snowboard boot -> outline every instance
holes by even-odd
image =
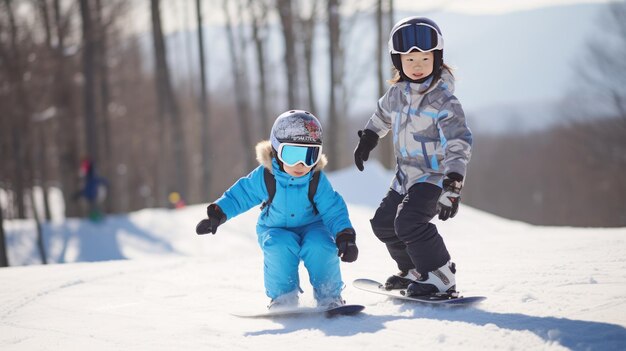
[[[286,309],[293,308],[298,306],[299,300],[298,290],[281,295],[271,300],[269,305],[267,306],[269,310]]]
[[[414,281],[420,278],[420,276],[415,269],[413,269],[406,271],[401,271],[397,274],[393,275],[387,279],[384,285],[385,290],[405,289]]]
[[[343,300],[341,296],[337,296],[339,297],[333,297],[322,299],[318,301],[318,307],[324,307],[329,309],[338,307],[342,306],[346,304],[345,300]]]
[[[454,263],[448,262],[443,266],[424,275],[422,275],[408,286],[406,290],[406,296],[423,296],[439,294],[452,294],[456,292],[456,285],[455,276],[456,268]]]

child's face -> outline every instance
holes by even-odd
[[[285,172],[294,177],[301,177],[309,173],[312,168],[313,167],[308,167],[306,166],[301,163],[298,163],[294,166],[290,166],[283,164],[283,169],[284,167]]]
[[[416,80],[424,78],[428,76],[433,72],[434,56],[433,52],[422,52],[417,51],[406,54],[401,54],[400,56],[402,65],[402,69],[405,75],[411,79]]]

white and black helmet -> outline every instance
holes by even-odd
[[[395,67],[400,73],[404,80],[413,81],[404,75],[400,58],[400,54],[406,54],[413,51],[428,52],[433,52],[434,56],[434,60],[433,73],[437,75],[441,71],[443,64],[443,55],[444,43],[442,33],[438,25],[433,21],[427,18],[414,16],[402,19],[395,24],[391,31],[388,43],[388,48],[392,62]]]
[[[303,110],[291,110],[281,114],[275,121],[271,130],[270,140],[272,145],[275,150],[279,149],[281,143],[305,144],[312,145],[322,145],[322,126],[318,119],[311,113]]]

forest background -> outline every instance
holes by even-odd
[[[187,204],[208,203],[256,166],[253,146],[267,137],[275,116],[292,107],[311,111],[322,120],[330,171],[353,166],[352,152],[357,142],[356,131],[362,128],[386,89],[391,65],[385,46],[393,22],[408,15],[430,16],[441,25],[446,41],[445,60],[456,68],[457,92],[474,133],[474,148],[462,202],[500,216],[543,225],[619,227],[626,224],[626,66],[626,3],[605,1],[545,4],[531,8],[483,11],[459,10],[459,2],[450,1],[338,0],[317,1],[261,0],[132,0],[1,0],[0,11],[0,219],[35,218],[38,222],[86,215],[88,208],[75,197],[83,185],[78,168],[85,157],[93,161],[97,172],[108,181],[105,213],[124,213],[150,207],[172,207],[172,193],[179,194]],[[389,138],[383,139],[374,155],[388,170],[394,166]],[[63,209],[50,208],[49,196],[63,196]]]

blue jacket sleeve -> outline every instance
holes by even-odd
[[[321,172],[318,186],[314,200],[320,215],[324,223],[334,235],[346,228],[353,228],[349,218],[347,207],[341,195],[335,191],[325,174]]]
[[[263,166],[259,166],[248,175],[241,178],[233,185],[218,199],[214,202],[222,209],[228,220],[246,211],[259,204],[266,199],[268,195],[263,176],[264,169]]]

